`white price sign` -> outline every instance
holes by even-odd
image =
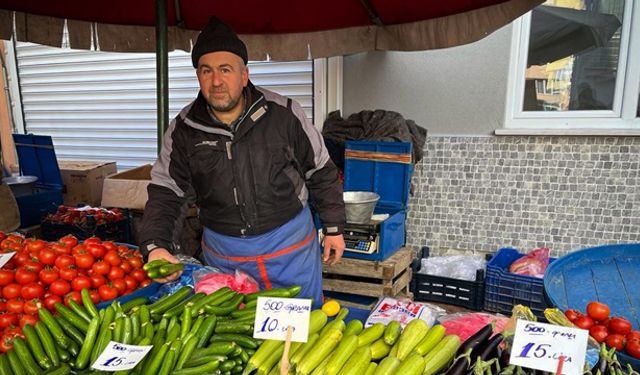
[[[17,253],[15,252],[11,252],[9,253],[4,253],[0,254],[0,268],[1,268]]]
[[[116,371],[133,369],[145,356],[153,347],[153,345],[145,346],[128,345],[110,341],[105,349],[96,360],[91,367],[97,370],[108,371],[112,372]]]
[[[288,326],[292,327],[292,331],[291,341],[298,342],[306,342],[307,340],[311,307],[311,299],[306,299],[263,297],[259,297],[257,301],[255,324],[254,325],[254,337],[261,339],[286,340]]]
[[[517,320],[515,334],[509,364],[550,372],[555,374],[559,366],[560,359],[563,357],[561,374],[574,375],[583,374],[588,335],[588,331],[576,328],[570,328],[522,320]]]

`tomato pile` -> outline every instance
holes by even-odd
[[[26,324],[35,324],[40,306],[54,312],[55,303],[68,304],[69,298],[82,305],[80,290],[84,288],[88,289],[93,302],[97,304],[132,292],[151,283],[142,267],[144,263],[142,256],[138,251],[109,241],[102,241],[96,237],[91,237],[80,243],[74,236],[69,235],[61,238],[58,242],[52,243],[37,239],[27,238],[14,234],[6,235],[0,231],[0,253],[17,252],[0,270],[0,352],[4,347],[3,343],[15,335],[21,335],[21,328]]]
[[[116,222],[122,220],[124,217],[123,213],[117,208],[109,209],[109,210],[102,208],[90,208],[86,209],[82,208],[76,208],[60,205],[55,213],[46,215],[45,220],[54,224],[70,224],[83,226],[90,222],[100,225],[111,222]]]
[[[575,325],[580,328],[588,330],[590,335],[599,343],[606,343],[607,346],[614,348],[618,351],[624,350],[630,355],[635,358],[640,358],[640,331],[632,330],[632,325],[630,321],[621,317],[610,317],[610,309],[606,304],[592,300],[587,306],[586,315],[577,310],[571,309],[565,311],[565,316]]]

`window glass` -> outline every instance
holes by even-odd
[[[549,0],[532,11],[523,105],[523,111],[563,111],[612,110],[618,66],[624,5],[624,0]]]

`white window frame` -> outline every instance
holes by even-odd
[[[329,113],[336,110],[342,111],[343,105],[343,56],[326,58],[319,58],[314,60],[314,124],[318,129],[322,130],[324,121]]]
[[[625,5],[616,85],[612,110],[574,111],[552,112],[523,111],[525,75],[531,17],[531,11],[514,22],[507,91],[504,129],[495,129],[497,135],[640,135],[640,118],[636,117],[640,88],[640,4],[634,4],[635,0],[625,0]]]

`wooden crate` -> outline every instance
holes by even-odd
[[[414,252],[409,248],[403,247],[383,262],[347,258],[343,257],[339,264],[332,266],[323,265],[323,289],[327,291],[352,294],[360,296],[378,297],[387,296],[395,297],[402,293],[406,296],[411,296],[409,288],[412,277],[411,263],[414,257]]]

